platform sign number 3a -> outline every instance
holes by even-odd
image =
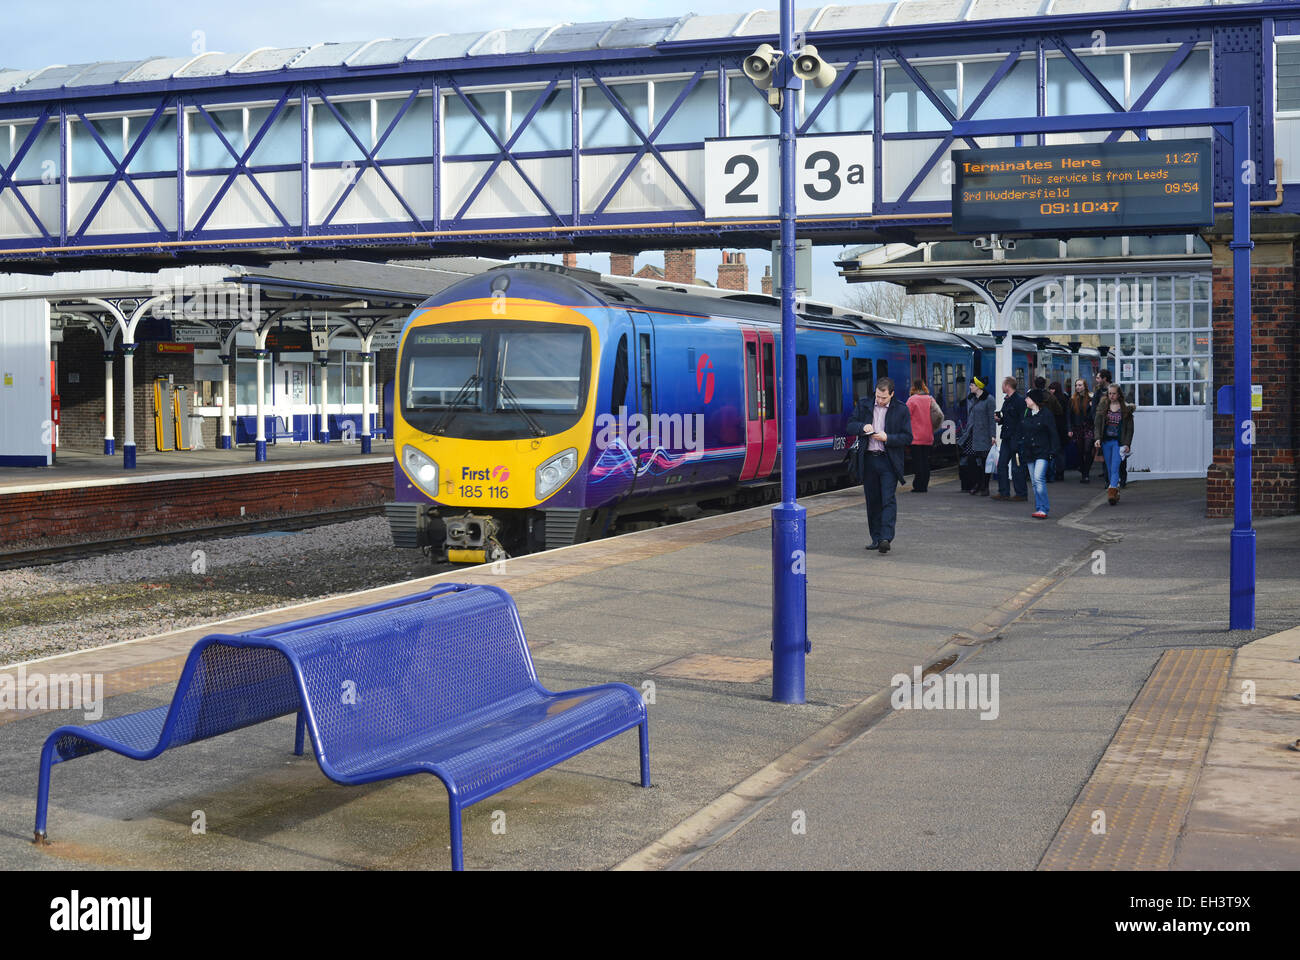
[[[797,140],[796,175],[797,212],[800,216],[870,214],[872,206],[872,139],[870,135],[804,137]],[[769,218],[779,216],[779,172],[777,138],[709,140],[705,144],[705,213],[707,218]]]

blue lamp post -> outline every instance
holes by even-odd
[[[784,703],[805,703],[805,655],[810,649],[806,625],[806,511],[797,501],[795,379],[792,374],[796,366],[796,259],[795,255],[797,95],[807,77],[824,87],[835,74],[810,47],[794,52],[794,0],[780,0],[780,51],[763,44],[745,62],[745,72],[758,88],[767,90],[769,103],[779,110],[782,130],[779,137],[781,262],[781,301],[780,454],[781,502],[772,511],[773,615],[773,700]]]

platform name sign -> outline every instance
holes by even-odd
[[[1080,231],[1187,228],[1212,224],[1212,147],[1208,138],[978,149],[954,151],[953,229],[958,235],[1003,234],[1069,235]]]
[[[799,216],[871,214],[873,190],[873,155],[871,135],[857,135],[800,137],[796,142],[796,208]],[[779,158],[777,137],[749,139],[731,138],[705,141],[705,216],[709,219],[744,218],[776,218],[779,214]]]

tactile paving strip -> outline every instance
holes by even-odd
[[[1166,651],[1125,717],[1117,733],[1074,804],[1040,864],[1041,870],[1167,870],[1174,859],[1176,846],[1210,742],[1220,698],[1228,680],[1233,651],[1226,649],[1180,649]],[[1097,829],[1100,823],[1104,814],[1104,834]]]

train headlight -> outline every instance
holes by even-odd
[[[403,465],[407,474],[413,479],[423,492],[431,497],[436,498],[438,489],[438,465],[429,457],[414,447],[408,445],[403,447]]]
[[[576,471],[578,460],[578,450],[571,448],[550,458],[537,468],[535,483],[536,499],[541,500],[558,490]]]

